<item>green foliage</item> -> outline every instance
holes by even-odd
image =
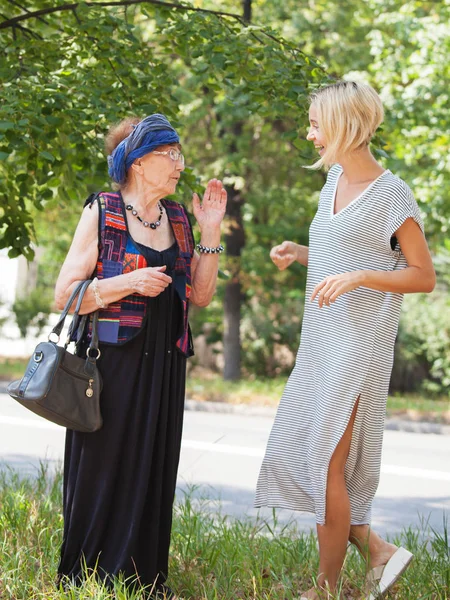
[[[38,287],[24,297],[16,300],[13,305],[12,308],[20,333],[23,338],[27,337],[30,329],[34,328],[37,336],[39,336],[43,329],[47,324],[51,308],[51,301],[46,290]]]
[[[17,27],[4,22],[24,12],[12,2],[4,9],[2,29],[3,62],[0,70],[3,102],[0,108],[0,247],[9,247],[11,258],[23,253],[29,258],[33,254],[30,244],[34,231],[30,205],[42,210],[50,201],[78,206],[80,193],[107,185],[105,162],[101,151],[105,132],[109,124],[131,113],[142,115],[157,111],[167,114],[180,129],[183,137],[190,124],[202,133],[202,145],[209,136],[217,157],[218,136],[222,135],[221,144],[229,147],[230,126],[238,120],[248,120],[254,115],[273,121],[288,113],[293,122],[303,114],[308,88],[324,79],[325,74],[312,58],[257,26],[246,27],[238,20],[205,12],[190,11],[188,6],[173,10],[148,3],[125,7],[112,7],[80,3],[75,10],[61,10],[39,18],[28,16]],[[185,189],[196,185],[195,174],[188,170],[182,175]],[[48,6],[46,2],[35,1],[27,5],[28,12]],[[225,157],[230,166],[234,157]]]
[[[43,37],[33,41],[32,49],[24,48],[24,31],[10,36],[11,60],[8,64],[15,74],[14,52],[30,54],[28,64],[4,87],[11,106],[17,107],[8,117],[17,129],[18,115],[28,119],[27,132],[33,123],[33,138],[26,133],[19,150],[14,146],[13,157],[2,166],[9,169],[2,179],[7,207],[0,219],[1,244],[11,247],[11,256],[21,251],[29,253],[28,243],[34,234],[45,252],[40,271],[41,285],[52,287],[81,212],[81,199],[94,189],[109,187],[101,146],[107,126],[130,112],[141,114],[156,110],[164,112],[179,126],[190,168],[185,170],[177,199],[189,202],[191,189],[200,190],[199,172],[206,178],[217,176],[240,191],[245,201],[243,216],[248,239],[240,276],[244,284],[243,312],[248,324],[249,369],[256,344],[252,322],[253,298],[260,294],[261,282],[268,276],[278,278],[267,258],[268,248],[282,236],[307,241],[308,226],[314,210],[315,193],[322,175],[301,170],[311,157],[303,138],[306,126],[307,96],[311,87],[327,80],[324,70],[295,46],[278,38],[269,28],[246,27],[238,20],[205,13],[141,5],[125,11],[121,8],[89,8],[45,16],[46,24],[33,19],[26,25]],[[18,191],[14,171],[35,171],[38,159],[46,166],[39,181],[45,198],[33,187],[33,178],[27,177]],[[301,277],[298,285],[295,279],[284,278],[302,304]],[[198,316],[198,324],[212,317],[213,310]],[[15,135],[5,146],[5,153],[19,140]],[[297,204],[294,219],[285,220],[286,214],[292,214],[292,203]],[[221,333],[221,315],[218,311],[216,336]],[[239,136],[235,136],[235,123],[243,123]],[[32,149],[38,144],[46,146],[37,155]],[[270,303],[272,288],[262,295]],[[230,264],[225,262],[224,271],[229,276]],[[53,52],[57,37],[60,52]],[[223,282],[219,287],[219,300],[223,294]],[[268,336],[279,336],[273,327]],[[149,89],[155,102],[149,105]],[[45,64],[45,69],[31,66]]]
[[[324,0],[300,4],[293,0],[252,0],[253,26],[246,26],[240,19],[212,14],[206,10],[241,13],[241,3],[236,0],[202,0],[176,9],[144,3],[127,6],[90,6],[80,3],[76,10],[57,12],[19,22],[26,29],[0,28],[3,59],[0,69],[2,100],[0,111],[0,246],[10,248],[10,255],[32,255],[31,239],[47,249],[40,274],[41,286],[52,287],[81,212],[82,200],[92,191],[109,187],[102,147],[108,125],[131,113],[142,115],[157,110],[166,113],[179,128],[188,162],[177,198],[189,204],[192,188],[199,192],[207,178],[218,176],[240,193],[246,240],[241,259],[243,367],[247,375],[287,372],[290,365],[279,363],[278,347],[285,345],[295,354],[300,332],[305,271],[299,268],[280,274],[267,257],[271,246],[287,238],[307,244],[309,224],[314,213],[324,174],[303,170],[313,157],[305,142],[308,90],[328,80],[321,63],[333,77],[350,76],[368,81],[380,92],[387,110],[382,136],[387,146],[375,149],[384,165],[411,184],[426,220],[427,235],[436,254],[449,242],[450,215],[449,146],[450,117],[447,84],[449,73],[449,1],[355,0],[340,3]],[[448,374],[443,315],[422,296],[402,319],[393,382],[396,390],[419,386],[418,373],[428,381],[427,388],[445,390]],[[217,296],[209,310],[193,311],[193,331],[198,334],[206,320],[215,324],[210,339],[221,339],[224,281],[220,281]],[[24,13],[12,1],[2,9],[3,20]],[[27,10],[48,9],[48,1],[36,0],[27,3]],[[228,276],[235,266],[223,258],[221,266]],[[53,0],[52,6],[64,6],[63,0]],[[440,308],[446,308],[445,299],[437,299]]]
[[[315,536],[311,533],[300,533],[293,522],[284,525],[279,523],[275,510],[272,519],[232,519],[219,514],[209,500],[193,489],[179,498],[174,514],[169,574],[169,583],[179,596],[199,600],[233,600],[237,598],[257,600],[283,600],[297,597],[299,592],[313,584],[318,565],[318,553]],[[143,595],[127,590],[123,580],[116,580],[113,591],[106,590],[104,586],[95,582],[95,573],[78,589],[70,587],[66,592],[56,589],[54,582],[62,539],[62,474],[50,477],[43,466],[35,478],[24,477],[12,470],[0,472],[0,547],[2,559],[2,576],[0,580],[0,598],[63,600],[68,598],[82,600],[136,600]],[[415,555],[415,559],[390,596],[398,600],[416,600],[420,598],[444,600],[450,592],[450,551],[446,523],[442,533],[431,530],[425,525],[422,531],[406,530],[393,542],[406,546]],[[364,563],[353,549],[348,554],[344,569],[342,585],[347,599],[361,598],[365,572]]]
[[[442,253],[436,258],[436,265],[438,277],[440,283],[434,293],[430,296],[411,295],[405,298],[405,308],[401,319],[397,353],[393,380],[399,389],[419,389],[432,394],[447,394],[450,398],[450,296],[449,292],[450,252]]]
[[[449,1],[433,2],[422,0],[357,0],[341,3],[319,0],[302,7],[292,0],[281,3],[271,0],[254,4],[254,17],[259,20],[269,19],[287,39],[301,43],[302,49],[318,58],[332,75],[338,77],[352,77],[369,82],[380,92],[387,112],[381,134],[386,142],[383,164],[409,183],[423,212],[428,240],[434,253],[438,272],[438,290],[431,296],[407,297],[403,311],[392,380],[393,388],[398,390],[419,389],[448,394],[449,339],[448,322],[449,307],[448,258],[446,268],[438,268],[446,247],[450,248],[450,170],[449,157],[450,105],[448,101],[448,88],[450,56]]]
[[[269,18],[287,39],[301,43],[302,49],[318,58],[332,75],[338,77],[351,77],[371,83],[382,97],[386,112],[382,133],[386,145],[384,149],[387,156],[385,165],[411,185],[426,219],[427,233],[433,246],[438,246],[447,238],[450,227],[450,170],[449,157],[450,105],[448,101],[448,92],[450,44],[450,3],[446,0],[435,2],[431,0],[357,0],[338,3],[328,0],[316,0],[305,7],[292,0],[280,3],[275,0],[255,3],[255,19]]]

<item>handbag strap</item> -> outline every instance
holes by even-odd
[[[76,296],[78,296],[71,324],[69,328],[69,333],[65,347],[66,349],[70,341],[71,334],[74,330],[74,326],[78,324],[80,320],[79,313],[84,296],[87,289],[92,282],[92,280],[86,280],[77,286],[66,305],[58,323],[54,328],[52,333],[55,333],[59,336],[64,324],[68,311]],[[100,356],[100,352],[98,348],[98,309],[93,313],[92,326],[92,335],[90,344],[87,353],[89,358],[94,359],[94,360]],[[87,314],[81,317],[81,324],[84,325],[88,316]],[[95,357],[91,356],[90,352],[91,348],[97,351],[97,356]]]
[[[79,311],[86,291],[92,280],[87,280],[81,283],[81,287],[71,323],[68,330],[68,334],[67,341],[65,345],[66,349],[70,342],[73,332],[76,331],[79,326],[80,320],[83,325],[83,329],[86,321],[87,315],[80,316]],[[82,332],[81,330],[80,336]],[[77,338],[77,342],[79,341]]]
[[[90,344],[87,353],[89,358],[98,358],[100,356],[100,352],[98,348],[98,309],[93,313],[92,328],[92,335]],[[74,313],[74,319],[78,319],[80,310],[84,295],[87,289],[92,282],[92,280],[86,280],[83,284],[79,294],[77,302]],[[93,357],[89,354],[91,349],[97,350],[97,356]],[[84,318],[88,316],[83,314],[82,321],[84,321]]]
[[[89,316],[89,312],[81,316],[79,314],[77,317],[72,319],[71,323],[68,330],[67,344],[74,340],[77,345],[80,342],[85,329],[86,324]],[[76,332],[76,338],[73,339],[74,332]]]
[[[53,333],[59,337],[63,328],[65,320],[70,309],[74,301],[79,294],[81,290],[86,283],[86,281],[82,281],[77,284],[70,296],[65,306],[57,323],[54,327],[50,335]],[[85,290],[87,286],[83,289]]]
[[[98,347],[98,309],[93,313],[91,339],[90,344],[87,350],[87,362],[95,366],[95,362],[99,357],[101,353]],[[72,324],[75,319],[78,323],[79,316],[79,312],[86,290],[92,282],[92,280],[87,280],[82,283],[75,309]],[[91,350],[95,350],[97,352],[94,356],[91,354]],[[83,322],[87,315],[83,315],[81,321]],[[66,346],[66,348],[70,340],[69,337]],[[87,363],[86,368],[89,368]]]
[[[91,339],[90,344],[86,352],[86,358],[84,370],[90,377],[94,377],[96,373],[96,361],[101,356],[101,352],[98,346],[99,341],[98,334],[98,325],[99,311],[97,310],[93,313],[92,326]],[[91,350],[95,350],[97,352],[94,356],[91,354]]]

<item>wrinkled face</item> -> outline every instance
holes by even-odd
[[[151,152],[136,160],[133,166],[142,178],[143,182],[154,190],[158,191],[163,195],[170,195],[175,193],[176,187],[182,171],[184,170],[184,165],[180,159],[174,160],[168,155],[155,154]],[[171,149],[181,152],[181,144],[159,146],[156,150],[158,152],[164,152]]]
[[[313,142],[316,149],[321,156],[325,153],[325,147],[326,145],[324,137],[320,130],[316,108],[312,103],[309,110],[309,120],[310,124],[306,140]]]

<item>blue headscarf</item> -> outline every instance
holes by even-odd
[[[121,141],[108,158],[108,171],[111,178],[118,184],[124,184],[126,180],[128,170],[135,160],[149,153],[157,147],[168,144],[179,143],[179,137],[176,131],[171,125],[165,116],[161,114],[156,113],[147,117],[137,124],[132,131],[125,139]]]

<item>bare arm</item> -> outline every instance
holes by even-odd
[[[433,291],[436,281],[435,273],[430,253],[424,236],[420,228],[412,218],[408,218],[397,231],[396,235],[408,264],[406,268],[395,271],[361,270],[327,277],[315,287],[311,297],[311,302],[317,297],[320,308],[325,304],[329,306],[341,295],[360,287],[364,287],[375,290],[402,294],[406,293],[429,292]]]
[[[290,266],[293,262],[297,262],[306,267],[308,266],[308,258],[309,250],[307,246],[297,244],[291,241],[285,241],[280,245],[273,247],[270,253],[270,257],[279,270],[284,270]]]
[[[55,303],[59,311],[63,309],[77,282],[90,278],[95,270],[98,257],[98,204],[93,204],[91,208],[85,207],[75,233],[70,249],[61,269],[55,288]],[[164,267],[138,269],[132,272],[105,279],[98,282],[98,291],[104,303],[109,304],[118,300],[132,293],[138,293],[148,296],[157,296],[171,282],[171,278],[163,273]],[[79,314],[84,314],[93,312],[99,308],[90,285],[84,297]]]
[[[408,218],[396,232],[396,236],[408,264],[407,268],[397,271],[362,271],[362,286],[381,291],[399,293],[432,292],[436,282],[436,277],[430,253],[424,236],[420,228],[412,218]]]
[[[216,289],[217,278],[219,262],[219,254],[199,254],[195,252],[191,262],[192,278],[192,288],[190,301],[197,306],[202,307],[206,307],[211,301]],[[211,247],[217,247],[220,242],[207,244],[202,235],[203,245]]]

